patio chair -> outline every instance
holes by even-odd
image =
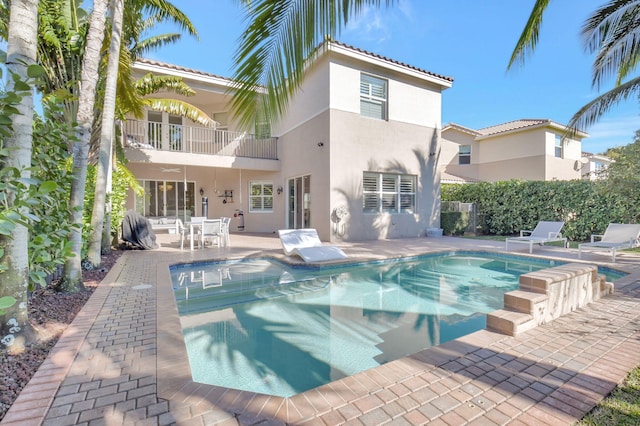
[[[297,255],[306,262],[317,262],[344,259],[348,257],[339,247],[323,245],[319,238],[316,229],[297,229],[279,230],[278,233],[283,247],[284,253],[288,256]]]
[[[615,262],[617,250],[636,247],[640,245],[640,224],[626,224],[610,223],[607,227],[604,234],[601,235],[597,234],[591,235],[591,243],[582,243],[578,245],[579,250],[578,257],[581,258],[582,250],[610,250],[612,257],[612,262]]]
[[[220,247],[221,245],[222,234],[221,227],[221,219],[207,219],[202,222],[201,233],[200,232],[201,241],[201,248],[205,247],[207,241],[211,241],[212,246],[214,238],[217,242],[217,246]]]
[[[223,237],[223,242],[225,247],[231,246],[230,245],[230,238],[229,233],[231,218],[229,217],[221,217],[221,230]]]
[[[539,221],[533,231],[527,230],[520,230],[520,237],[510,237],[505,239],[505,250],[508,251],[509,243],[524,243],[529,245],[529,253],[532,253],[534,243],[535,244],[544,245],[544,243],[562,241],[565,248],[567,244],[567,237],[562,237],[561,230],[564,225],[562,221],[557,222],[549,221]]]
[[[184,242],[186,235],[186,229],[181,219],[176,219],[176,234],[179,236],[180,240],[180,247],[182,251],[184,247]]]

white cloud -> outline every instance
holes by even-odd
[[[612,117],[603,117],[595,124],[587,130],[589,137],[583,141],[583,151],[598,153],[604,152],[608,148],[627,145],[633,141],[636,131],[640,129],[640,115],[627,113],[623,115]]]
[[[346,35],[353,39],[371,42],[380,43],[386,42],[392,38],[393,28],[397,28],[398,25],[409,25],[413,22],[414,8],[411,0],[400,0],[397,4],[387,7],[383,5],[379,7],[365,6],[359,15],[352,17],[345,28]]]
[[[400,0],[398,4],[398,9],[403,16],[401,17],[410,21],[414,20],[413,19],[414,13],[414,9],[412,4],[411,1],[405,0]]]
[[[388,21],[386,22],[384,18],[385,9],[366,6],[359,15],[351,18],[344,32],[351,38],[381,43],[389,39],[391,34],[391,27]]]

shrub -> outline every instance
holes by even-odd
[[[441,226],[443,230],[443,234],[448,235],[463,235],[469,224],[469,213],[465,212],[441,212]]]
[[[591,234],[602,234],[610,222],[629,222],[630,218],[637,217],[640,206],[628,204],[628,196],[614,190],[604,181],[575,180],[571,181],[527,181],[513,180],[493,183],[485,182],[464,185],[454,184],[443,184],[441,190],[442,200],[475,203],[477,206],[481,231],[489,234],[506,235],[516,234],[522,229],[532,229],[540,220],[564,221],[563,235],[574,241],[583,241],[588,239]]]

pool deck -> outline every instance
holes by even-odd
[[[265,256],[284,257],[276,235],[231,234],[232,247],[180,251],[176,235],[158,234],[160,249],[152,251],[132,251],[124,253],[67,330],[2,421],[2,425],[216,425],[275,425],[296,424],[319,425],[415,425],[419,424],[450,425],[569,425],[578,420],[613,389],[640,360],[640,256],[621,252],[613,265],[605,252],[583,254],[583,261],[632,272],[616,282],[614,294],[514,338],[484,330],[288,398],[282,398],[200,384],[191,381],[166,265],[200,260]],[[474,250],[504,252],[504,242],[444,237],[388,240],[340,245],[352,260],[378,259],[447,250]],[[534,255],[577,262],[577,250],[545,246],[534,248]],[[528,255],[526,245],[511,249],[510,253]]]

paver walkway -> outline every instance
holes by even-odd
[[[174,316],[165,266],[158,265],[216,257],[280,255],[279,240],[268,236],[232,235],[233,248],[179,251],[175,236],[158,235],[163,247],[156,251],[135,251],[124,254],[68,329],[2,421],[2,425],[112,425],[129,424],[230,425],[327,424],[373,425],[460,424],[494,425],[507,424],[546,425],[573,424],[610,392],[640,360],[640,257],[622,255],[616,265],[634,273],[617,282],[615,294],[515,338],[482,331],[286,399],[190,382],[184,363],[179,327],[171,326]],[[448,238],[414,239],[348,244],[343,247],[352,258],[387,257],[446,249],[503,250],[500,243]],[[535,253],[576,259],[576,251],[542,247]],[[606,260],[605,256],[593,256],[591,260]]]

